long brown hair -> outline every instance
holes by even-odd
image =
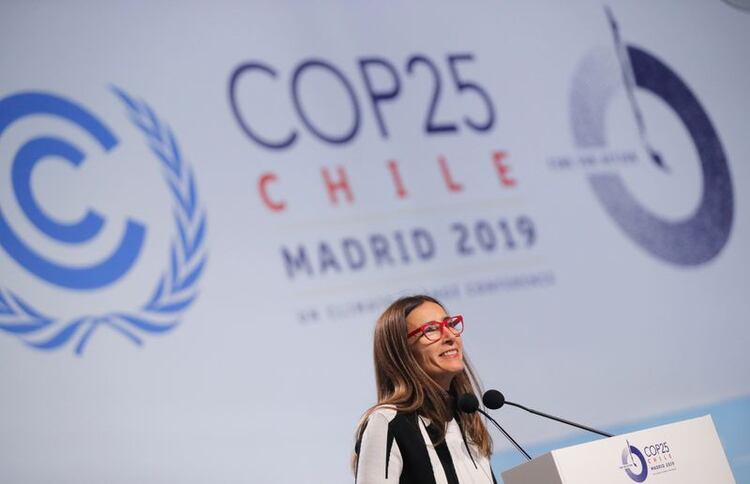
[[[439,430],[439,441],[445,438],[446,425],[454,416],[451,398],[467,393],[482,394],[479,383],[464,351],[464,370],[453,378],[448,393],[424,371],[413,354],[407,342],[407,317],[410,312],[425,302],[432,302],[445,308],[439,301],[427,295],[416,295],[398,299],[387,308],[377,320],[374,332],[374,362],[377,392],[377,403],[366,411],[358,424],[355,438],[360,438],[367,420],[373,411],[379,407],[387,406],[402,412],[414,412],[429,419]],[[482,455],[489,457],[492,452],[492,439],[478,413],[468,414],[460,412],[459,416],[462,428],[469,438],[477,447]],[[353,469],[356,464],[356,453],[353,457]]]

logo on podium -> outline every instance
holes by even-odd
[[[677,467],[669,444],[665,441],[657,442],[644,446],[641,450],[626,440],[626,445],[621,454],[621,468],[634,482],[644,482],[650,474],[655,475],[676,471]]]
[[[648,467],[645,458],[638,448],[630,445],[629,441],[626,441],[626,445],[622,452],[621,458],[622,462],[621,468],[625,470],[626,474],[635,482],[644,482],[648,475]]]

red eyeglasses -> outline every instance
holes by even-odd
[[[462,315],[448,316],[442,321],[433,321],[425,323],[418,328],[408,333],[407,338],[409,338],[421,332],[428,341],[437,341],[442,337],[444,328],[447,328],[453,335],[458,336],[464,331],[464,321]]]

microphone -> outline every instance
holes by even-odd
[[[476,396],[471,393],[467,393],[460,396],[457,403],[460,410],[470,414],[478,411],[492,422],[502,433],[515,447],[520,452],[529,460],[533,458],[501,427],[499,423],[492,418],[488,413],[479,408],[479,402]]]
[[[494,410],[498,409],[507,404],[524,410],[533,414],[557,421],[581,429],[607,437],[611,437],[614,435],[594,429],[590,427],[557,417],[538,411],[510,401],[507,401],[502,393],[497,390],[492,389],[485,392],[483,396],[483,402],[486,407]]]

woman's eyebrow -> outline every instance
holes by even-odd
[[[426,324],[431,322],[444,321],[449,319],[452,317],[449,315],[447,315],[442,318],[437,320],[433,319],[428,320],[421,324]]]

